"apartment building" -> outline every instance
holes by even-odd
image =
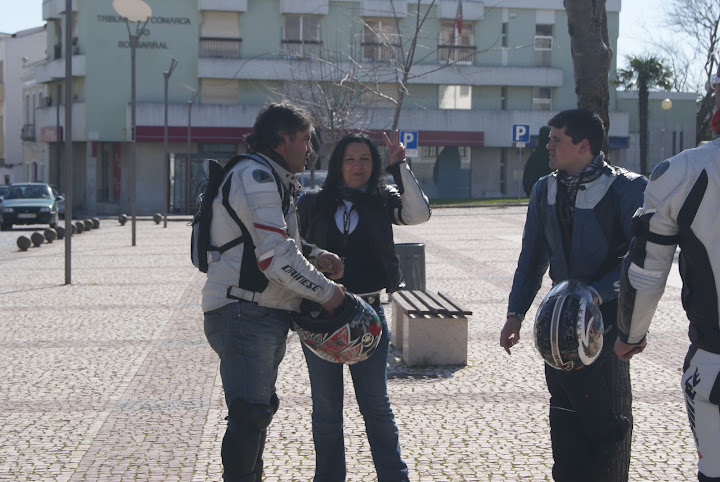
[[[201,160],[206,157],[225,158],[244,150],[243,138],[250,130],[260,105],[283,96],[310,106],[317,118],[320,141],[328,143],[337,133],[359,128],[378,140],[392,125],[397,97],[396,73],[415,30],[418,3],[414,0],[146,0],[153,13],[141,32],[136,57],[136,196],[139,215],[163,210],[164,75],[173,57],[179,62],[168,83],[168,122],[170,201],[173,212],[191,212],[203,183]],[[399,129],[417,134],[417,153],[410,159],[415,173],[430,198],[480,198],[519,195],[521,169],[533,146],[539,130],[555,112],[576,106],[567,19],[561,0],[462,0],[462,20],[458,19],[458,0],[436,0],[420,32],[398,124]],[[65,55],[72,55],[73,210],[95,215],[130,211],[131,126],[129,33],[136,27],[114,11],[111,0],[73,0],[71,45],[64,45],[65,0],[43,0],[43,17],[47,22],[47,61],[35,67],[36,83],[45,87],[43,101],[35,110],[36,141],[45,143],[50,179],[58,177],[57,140],[63,136],[66,101],[58,84],[64,76]],[[674,94],[672,111],[659,111],[660,99],[651,98],[650,144],[657,145],[661,136],[667,153],[682,145],[687,148],[695,137],[694,95]],[[634,122],[638,106],[631,94],[619,93],[610,85],[610,160],[636,169]],[[618,36],[620,0],[607,1],[609,34],[615,51]],[[527,125],[530,136],[521,150],[513,140],[513,125]],[[650,165],[661,161],[653,146]],[[431,4],[421,0],[421,12]],[[613,58],[610,81],[617,67]]]
[[[44,86],[28,87],[35,84],[34,73],[31,73],[32,66],[45,61],[46,32],[44,27],[38,27],[11,34],[0,34],[0,184],[30,180],[46,181],[47,172],[45,164],[47,161],[44,152],[26,152],[26,142],[34,137],[34,117],[41,104]],[[29,164],[25,164],[26,154],[29,154]]]

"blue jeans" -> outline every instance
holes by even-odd
[[[206,313],[204,317],[204,330],[210,345],[220,358],[220,371],[227,407],[231,406],[233,401],[240,399],[250,404],[267,404],[275,390],[278,367],[285,355],[287,334],[289,329],[289,312],[260,306],[246,301],[237,301]]]
[[[378,304],[375,308],[382,322],[383,332],[380,342],[374,353],[365,361],[349,366],[350,371],[359,408],[365,422],[366,432],[379,482],[390,481],[408,481],[408,469],[401,457],[398,432],[387,392],[387,361],[389,337],[387,324],[382,306]],[[316,469],[314,481],[318,482],[331,481],[345,481],[346,473],[343,427],[343,365],[329,362],[318,357],[303,345],[304,353],[310,376],[313,406],[312,421],[314,443],[316,452]]]
[[[224,468],[223,479],[230,481],[253,482],[262,480],[263,464],[262,459],[267,429],[279,404],[275,391],[278,367],[285,354],[287,336],[289,328],[289,312],[260,306],[246,301],[238,301],[204,314],[204,327],[206,336],[212,348],[220,356],[220,372],[228,410],[227,425],[221,452]]]

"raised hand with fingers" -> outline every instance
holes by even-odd
[[[387,135],[384,131],[383,133],[385,139],[385,143],[387,150],[387,157],[388,165],[391,165],[402,162],[405,158],[405,147],[399,139],[399,131],[396,129],[393,134],[392,142]]]

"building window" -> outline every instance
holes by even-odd
[[[320,37],[320,17],[308,15],[285,15],[285,20],[283,38],[283,55],[287,58],[319,58],[321,42]]]
[[[390,61],[397,58],[396,50],[399,46],[399,36],[396,21],[389,19],[365,19],[362,44],[363,60],[368,61]]]
[[[199,56],[203,58],[241,58],[241,43],[239,23],[239,13],[235,12],[203,11],[199,50]]]
[[[501,104],[501,110],[507,110],[507,88],[508,87],[505,86],[501,87],[501,94],[500,98]]]
[[[452,109],[467,110],[471,109],[472,104],[471,93],[471,86],[465,85],[441,85],[439,88],[439,109]]]
[[[204,104],[237,104],[240,93],[240,85],[239,80],[235,79],[230,80],[218,79],[210,79],[204,78],[200,80],[200,102]]]
[[[421,157],[435,157],[438,155],[437,146],[420,146],[421,152]]]
[[[552,104],[552,89],[548,87],[533,87],[533,111],[547,111],[551,110]]]
[[[238,38],[203,37],[202,37],[201,36],[199,47],[199,58],[226,58],[237,59],[241,58],[240,48],[242,39]]]
[[[501,37],[501,47],[506,48],[508,47],[508,22],[503,22],[502,24]]]
[[[535,66],[542,67],[549,67],[551,66],[553,42],[553,24],[537,24],[534,40],[535,62]]]
[[[447,22],[442,22],[438,48],[439,53],[440,63],[449,63],[472,64],[476,48],[473,44],[473,23],[462,23],[462,32],[458,33],[455,22]]]

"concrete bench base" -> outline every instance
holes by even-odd
[[[391,343],[403,351],[402,358],[408,366],[448,365],[467,365],[468,320],[467,315],[472,313],[447,300],[446,296],[440,294],[432,295],[422,291],[400,291],[392,295],[393,315],[391,325]]]

